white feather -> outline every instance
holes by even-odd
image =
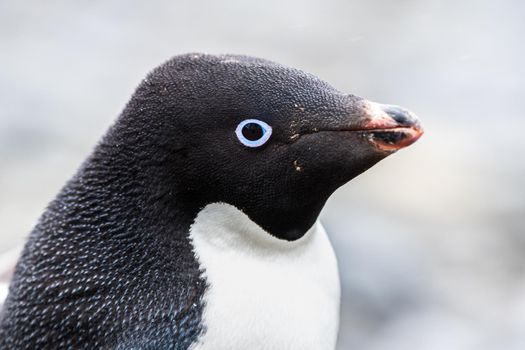
[[[0,311],[4,302],[7,297],[8,293],[8,286],[10,286],[6,283],[0,283]]]
[[[311,350],[335,349],[339,320],[340,288],[336,258],[325,231],[318,222],[299,240],[291,242],[275,238],[252,221],[241,211],[230,205],[222,203],[215,203],[207,206],[200,212],[191,228],[190,233],[195,252],[204,271],[209,287],[205,295],[205,307],[202,318],[207,329],[192,350],[244,350],[249,349],[282,350],[289,349]]]
[[[17,247],[1,254],[0,255],[0,310],[8,295],[9,283],[16,264],[17,260],[21,253],[22,247]]]

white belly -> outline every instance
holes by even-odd
[[[195,252],[204,271],[209,287],[205,295],[205,306],[203,320],[206,330],[192,350],[222,350],[283,349],[319,350],[335,348],[339,319],[340,288],[336,258],[323,226],[318,222],[300,240],[289,242],[275,238],[254,223],[243,213],[231,205],[220,203],[215,203],[207,206],[200,212],[190,232]]]

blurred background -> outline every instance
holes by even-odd
[[[525,99],[525,2],[517,0],[414,1],[410,0],[249,1],[28,1],[0,0],[0,252],[12,256],[22,244],[44,208],[87,155],[123,107],[137,85],[148,71],[174,54],[196,51],[212,53],[240,53],[259,56],[311,72],[341,89],[379,102],[398,104],[417,112],[427,132],[418,143],[383,161],[335,193],[321,215],[338,255],[343,292],[339,349],[380,350],[422,349],[427,350],[504,350],[525,349],[525,148],[523,106]]]

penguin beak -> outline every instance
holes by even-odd
[[[362,99],[356,101],[352,101],[349,109],[344,108],[349,112],[338,114],[332,118],[314,119],[317,125],[304,125],[301,131],[293,132],[290,138],[292,142],[296,140],[302,135],[328,131],[343,132],[349,132],[353,134],[357,134],[364,137],[373,145],[375,150],[391,153],[408,146],[417,141],[423,135],[423,130],[415,114],[399,106],[382,104],[377,103]]]
[[[424,132],[415,114],[399,106],[381,104],[365,100],[362,102],[364,114],[352,127],[350,131],[360,132],[364,136],[376,147],[380,150],[391,152],[399,150],[412,144],[418,140]]]

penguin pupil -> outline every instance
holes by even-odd
[[[254,123],[247,123],[242,129],[242,133],[245,138],[251,141],[255,141],[263,137],[264,133],[264,131],[261,125]]]

